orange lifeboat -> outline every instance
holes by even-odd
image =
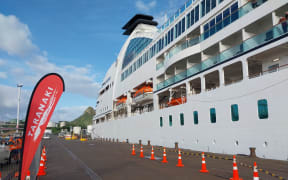
[[[134,97],[133,95],[134,98],[138,96],[149,92],[153,92],[153,90],[151,86],[149,85],[145,85],[139,89],[135,92]]]
[[[181,98],[175,98],[171,99],[171,101],[167,103],[169,107],[170,106],[173,106],[181,104],[186,103],[187,100],[186,97],[181,97],[183,98],[179,97]]]
[[[127,99],[127,97],[123,97],[121,98],[116,102],[116,106],[118,106],[122,104],[125,104]]]

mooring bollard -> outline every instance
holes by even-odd
[[[178,142],[175,142],[175,148],[177,151],[179,147],[178,146]]]
[[[252,157],[255,158],[256,156],[256,148],[255,147],[251,147],[249,148],[250,152],[250,156],[248,157]]]

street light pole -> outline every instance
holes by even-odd
[[[23,85],[21,84],[17,84],[18,92],[18,97],[17,102],[18,100],[17,109],[17,120],[16,129],[16,133],[18,133],[19,124],[19,120],[20,108],[20,101],[21,91],[21,87],[23,87]]]

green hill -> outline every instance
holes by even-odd
[[[88,125],[92,125],[92,121],[94,114],[95,116],[95,111],[92,107],[88,107],[81,116],[80,116],[74,120],[69,123],[69,126],[81,126],[81,128],[85,128],[86,130],[87,126]]]

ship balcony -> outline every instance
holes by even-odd
[[[132,104],[142,104],[153,101],[153,93],[151,92],[147,92],[140,94],[133,98],[132,102],[134,103]]]
[[[127,104],[125,103],[120,103],[115,105],[117,106],[114,108],[116,108],[116,112],[117,111],[127,108]]]
[[[159,82],[156,87],[157,91],[165,88],[173,84],[175,84],[187,78],[194,76],[194,75],[204,71],[224,62],[228,61],[249,52],[252,50],[285,37],[288,33],[287,29],[283,24],[288,22],[286,21],[274,26],[268,30],[259,34],[253,36],[245,40],[240,42],[240,44],[235,45],[213,56],[209,57],[205,60],[204,60],[181,72],[176,73],[176,74],[163,79],[163,81]]]
[[[228,16],[224,18],[223,19],[212,26],[204,32],[198,36],[190,39],[185,40],[185,41],[178,44],[174,47],[169,50],[165,55],[163,59],[159,61],[156,65],[156,70],[158,70],[165,66],[170,61],[167,61],[177,54],[188,48],[196,45],[201,43],[206,40],[210,37],[215,34],[219,31],[231,24],[238,19],[242,17],[255,9],[256,7],[253,7],[253,2],[249,2],[238,8],[237,10],[233,12]],[[254,2],[258,5],[256,6],[258,7],[265,3],[268,0],[257,0]]]

